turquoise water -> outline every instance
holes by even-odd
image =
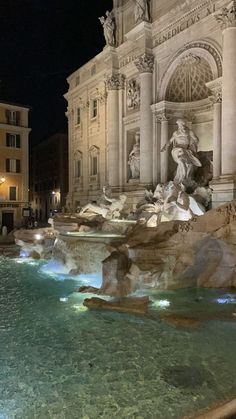
[[[41,271],[42,262],[21,263],[17,260],[0,259],[0,419],[64,418],[68,419],[127,418],[135,419],[182,418],[225,398],[236,395],[236,320],[232,320],[232,311],[236,311],[236,295],[225,291],[189,290],[174,292],[150,293],[154,304],[149,316],[144,317],[105,312],[88,312],[82,306],[84,296],[73,292],[80,284],[64,275],[52,275]],[[164,313],[191,316],[203,321],[198,328],[180,328],[159,319]]]

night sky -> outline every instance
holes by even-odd
[[[112,0],[0,0],[0,48],[1,52],[0,59],[0,100],[31,106],[30,123],[32,130],[30,141],[31,145],[36,144],[48,136],[59,131],[66,131],[67,125],[65,114],[67,104],[63,96],[68,87],[66,77],[102,50],[105,43],[101,25],[97,17],[104,15],[107,9],[112,10]]]

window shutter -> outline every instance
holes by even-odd
[[[17,134],[16,137],[16,147],[19,148],[21,147],[21,139],[19,134]]]
[[[16,111],[16,125],[20,125],[20,112],[18,111]]]
[[[16,162],[16,173],[20,173],[21,169],[21,168],[20,165],[21,167],[20,162],[21,164],[20,160],[17,159]]]
[[[8,123],[9,123],[10,117],[10,112],[11,111],[7,110],[6,109],[5,114],[7,122]]]
[[[6,172],[10,172],[10,159],[6,159]]]
[[[6,133],[6,146],[9,147],[10,147],[10,134],[8,133]]]

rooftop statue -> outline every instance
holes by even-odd
[[[141,21],[145,21],[149,22],[150,20],[149,10],[148,5],[148,0],[135,0],[135,8],[134,12],[135,18],[135,22],[137,23]]]
[[[120,218],[123,209],[127,198],[125,194],[121,194],[118,199],[108,197],[106,194],[106,189],[104,186],[103,190],[103,194],[102,198],[104,203],[100,205],[89,203],[83,207],[80,211],[78,215],[86,218],[86,216],[90,217],[95,215],[99,215],[104,216],[102,217],[109,220],[112,219],[116,219]]]
[[[103,27],[104,35],[106,42],[107,45],[111,46],[115,46],[116,43],[115,34],[116,29],[115,20],[111,12],[107,11],[106,12],[106,17],[102,16],[103,17],[99,17],[100,23],[101,23]]]
[[[129,155],[128,164],[130,166],[131,174],[131,179],[139,179],[140,177],[140,134],[138,133],[136,133],[135,138],[135,143]]]
[[[188,128],[184,120],[180,119],[176,121],[178,128],[173,134],[171,138],[166,145],[162,148],[161,152],[166,151],[166,149],[172,145],[172,152],[171,152],[173,159],[177,164],[177,169],[176,174],[174,179],[174,183],[179,184],[189,184],[193,179],[193,174],[195,167],[201,167],[202,165],[200,161],[197,157],[198,138],[193,131]]]

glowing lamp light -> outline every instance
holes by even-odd
[[[1,184],[5,183],[6,179],[3,175],[0,179],[0,184]]]
[[[41,240],[42,238],[43,237],[39,234],[35,234],[35,236],[34,236],[36,240]]]

